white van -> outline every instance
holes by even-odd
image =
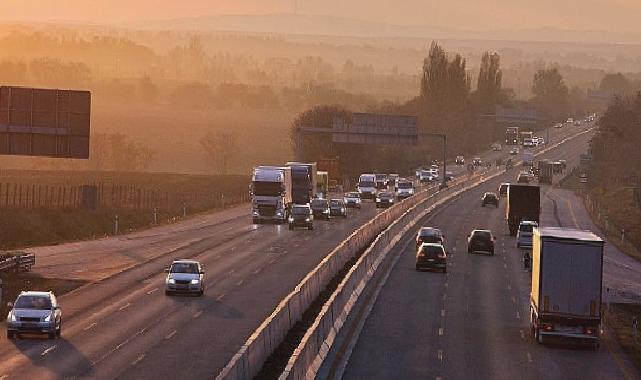
[[[358,181],[357,189],[362,199],[375,199],[377,194],[376,185],[376,178],[374,174],[361,174],[359,178],[359,183]]]

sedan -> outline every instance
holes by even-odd
[[[395,198],[394,194],[388,191],[383,191],[385,192],[381,192],[377,195],[376,202],[376,208],[386,208],[392,206],[394,203],[394,198]]]
[[[345,193],[344,200],[346,207],[351,208],[361,208],[361,200],[360,193],[356,192],[347,192],[349,193]]]
[[[485,192],[482,198],[482,207],[484,207],[489,204],[490,204],[494,205],[497,209],[499,206],[499,199],[497,194],[493,192]]]
[[[289,229],[292,230],[298,226],[306,227],[309,231],[314,229],[313,223],[314,217],[311,208],[308,204],[300,205],[297,204],[292,206],[289,218]]]
[[[329,200],[325,199],[313,199],[311,203],[311,207],[315,218],[322,218],[326,220],[330,220],[330,205]]]
[[[165,294],[168,295],[175,293],[194,293],[201,296],[204,295],[204,272],[200,263],[193,260],[177,260],[172,263],[170,267],[165,270],[167,274],[166,281]]]
[[[468,253],[486,252],[490,254],[490,255],[494,255],[494,243],[496,239],[492,234],[491,230],[473,230],[470,234],[467,239],[468,243]]]
[[[447,255],[442,245],[437,243],[424,243],[417,249],[415,268],[417,271],[423,269],[440,269],[443,273],[447,273]]]
[[[13,304],[8,302],[7,306],[11,309],[7,317],[7,339],[14,339],[19,333],[47,334],[50,339],[54,339],[61,336],[62,320],[62,312],[55,296],[52,292],[30,291],[22,291]]]
[[[519,151],[519,149],[518,148],[514,148],[510,150],[509,154],[513,156],[518,155]]]
[[[330,199],[329,203],[330,211],[330,215],[333,216],[340,216],[344,218],[348,217],[347,216],[346,210],[345,203],[342,199]]]

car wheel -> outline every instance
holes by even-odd
[[[415,269],[416,271],[420,271],[420,266],[419,265],[415,265]]]
[[[58,327],[58,329],[56,331],[56,337],[59,338],[61,337],[61,332],[62,328],[61,323]]]
[[[313,230],[315,228],[313,226],[309,226],[308,228],[309,230]]]
[[[202,290],[199,291],[198,296],[203,297],[205,292],[203,288]]]
[[[293,226],[291,225],[289,225],[289,230],[293,230]]]
[[[55,339],[56,337],[56,332],[52,332],[48,333],[48,339]]]
[[[15,331],[13,331],[7,330],[7,339],[12,340],[16,338],[16,334]]]
[[[167,290],[165,290],[165,294],[166,296],[170,296],[172,294]]]

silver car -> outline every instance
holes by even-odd
[[[175,293],[194,293],[201,296],[204,295],[204,272],[200,263],[193,260],[175,260],[170,267],[165,270],[167,272],[165,294],[168,295]]]
[[[55,296],[52,292],[30,291],[22,291],[14,303],[8,303],[7,306],[11,309],[7,317],[7,339],[13,339],[21,333],[47,334],[50,339],[54,339],[61,336],[62,316],[62,312]]]

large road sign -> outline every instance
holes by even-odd
[[[351,122],[345,120],[341,118],[336,118],[333,120],[332,135],[332,142],[338,143],[397,145],[416,144],[418,139],[417,116],[392,115],[365,113],[354,113]]]
[[[91,95],[89,91],[42,89],[2,86],[0,90],[0,154],[11,155],[43,156],[61,158],[78,158],[85,159],[89,157],[90,114],[91,104]]]

